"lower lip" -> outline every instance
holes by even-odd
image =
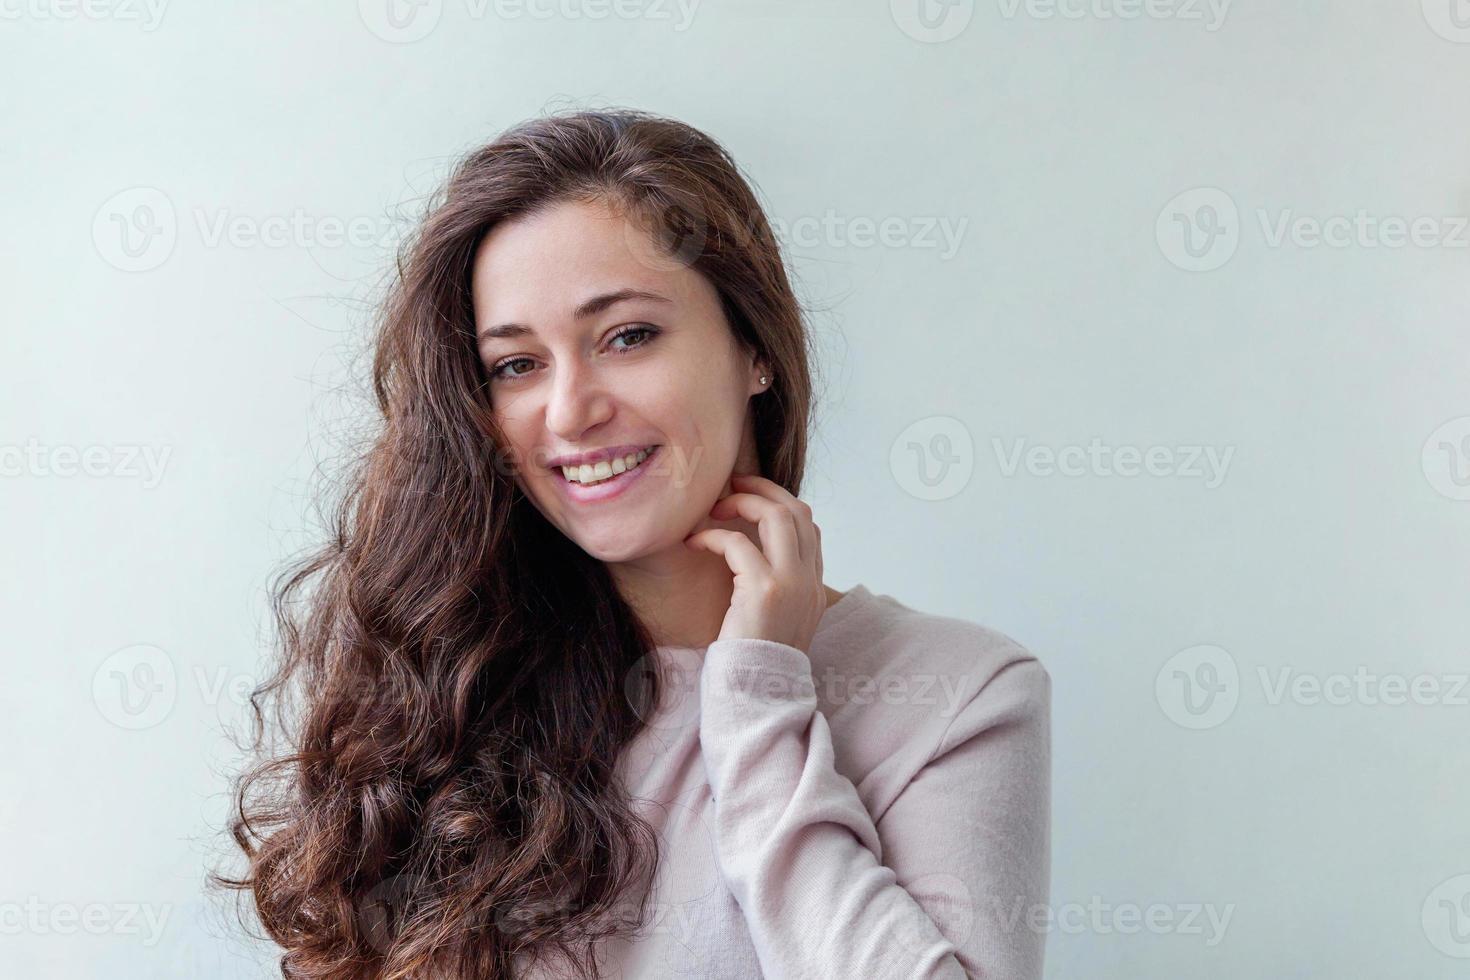
[[[570,499],[580,503],[600,502],[619,496],[636,483],[644,473],[648,466],[663,449],[662,444],[651,452],[638,466],[592,486],[585,486],[567,480],[560,470],[554,471],[556,481]]]

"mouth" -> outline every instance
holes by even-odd
[[[573,500],[581,502],[602,501],[618,495],[637,482],[646,470],[648,464],[663,448],[660,443],[620,458],[595,464],[575,467],[557,467],[553,469],[558,486]]]

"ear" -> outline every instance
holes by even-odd
[[[758,395],[770,389],[774,380],[772,372],[763,361],[758,360],[752,365],[748,392],[752,395]]]

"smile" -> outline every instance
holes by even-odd
[[[559,467],[554,471],[562,478],[556,481],[572,499],[584,502],[608,499],[621,493],[629,486],[635,483],[645,470],[644,464],[661,450],[661,445],[655,445],[625,456],[592,464]]]

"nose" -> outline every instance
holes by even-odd
[[[586,431],[604,422],[611,415],[611,399],[601,383],[595,368],[568,360],[554,372],[545,409],[546,428],[566,444],[579,444]]]

